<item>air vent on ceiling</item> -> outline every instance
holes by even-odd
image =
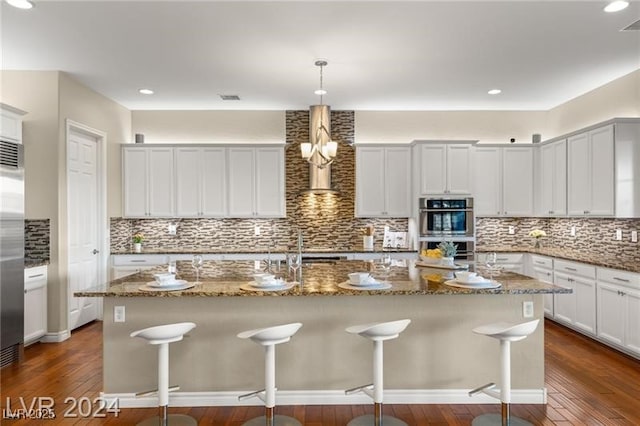
[[[15,143],[3,141],[0,141],[0,165],[9,167],[14,168],[18,168],[20,164],[20,160],[19,145]]]
[[[637,20],[628,26],[622,29],[622,31],[640,31],[640,20]]]
[[[225,101],[239,101],[240,99],[241,98],[237,95],[220,95],[220,98]]]

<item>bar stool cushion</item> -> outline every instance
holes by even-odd
[[[266,346],[288,342],[293,335],[301,328],[302,323],[294,323],[245,331],[238,334],[237,337],[244,339],[248,338],[257,343]]]
[[[130,334],[130,337],[140,337],[148,340],[148,344],[159,344],[176,342],[182,340],[184,335],[196,327],[196,324],[192,322],[185,322],[181,323],[178,323],[156,326],[135,331]]]
[[[523,323],[516,323],[498,322],[477,327],[473,329],[473,333],[489,336],[500,340],[517,341],[522,340],[534,332],[538,325],[539,319]]]
[[[411,321],[410,319],[405,319],[389,322],[382,322],[357,325],[346,328],[347,332],[371,339],[381,341],[397,338],[402,331],[408,326]]]

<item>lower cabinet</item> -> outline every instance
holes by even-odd
[[[554,319],[565,324],[577,329],[586,334],[595,336],[596,332],[596,297],[595,274],[595,267],[578,263],[561,260],[556,260],[554,267],[554,282],[556,285],[572,289],[574,293],[568,294],[556,294],[554,302]]]
[[[531,255],[531,271],[530,275],[540,281],[553,284],[553,260],[552,258],[536,255]],[[544,312],[546,317],[553,318],[554,314],[554,294],[544,294]]]
[[[36,342],[47,333],[47,266],[39,266],[41,267],[27,268],[24,271],[24,344],[27,345]]]
[[[500,265],[504,271],[517,273],[524,274],[524,253],[497,253],[496,264]],[[477,262],[481,264],[486,263],[486,258],[488,253],[479,253],[477,256]]]

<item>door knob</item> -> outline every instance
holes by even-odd
[[[92,252],[93,255],[94,253],[94,255],[99,253],[100,252],[96,249],[95,248]]]

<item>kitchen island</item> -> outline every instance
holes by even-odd
[[[400,337],[385,346],[385,385],[387,402],[422,403],[438,402],[447,403],[494,402],[483,395],[470,400],[466,393],[470,388],[498,379],[498,342],[470,332],[475,326],[496,321],[525,321],[522,316],[524,300],[534,302],[534,318],[543,318],[542,294],[571,291],[516,274],[506,273],[496,278],[502,285],[496,289],[470,290],[451,287],[443,283],[454,275],[448,270],[417,267],[413,261],[398,261],[388,276],[392,286],[389,290],[346,290],[338,286],[352,271],[377,271],[373,262],[343,261],[304,265],[302,284],[281,292],[246,291],[240,287],[250,283],[254,262],[224,261],[206,262],[200,284],[184,291],[142,292],[139,287],[152,280],[152,271],[133,275],[75,295],[79,297],[104,297],[104,392],[106,398],[119,398],[121,406],[154,406],[154,398],[134,398],[133,393],[156,387],[156,349],[128,336],[132,331],[150,326],[191,320],[198,325],[184,340],[171,347],[171,384],[179,384],[182,388],[171,397],[175,406],[238,405],[237,396],[260,387],[263,381],[263,354],[254,344],[237,338],[236,334],[244,330],[293,322],[303,322],[303,327],[288,343],[277,348],[278,404],[312,404],[369,403],[364,395],[345,396],[342,390],[371,381],[371,342],[344,332],[345,328],[354,324],[410,318],[413,322]],[[514,402],[544,403],[546,399],[544,387],[544,335],[542,322],[534,334],[513,346],[513,374]],[[195,281],[189,262],[177,262],[178,278]],[[114,306],[125,306],[126,322],[115,323]],[[255,405],[255,400],[241,403]]]

